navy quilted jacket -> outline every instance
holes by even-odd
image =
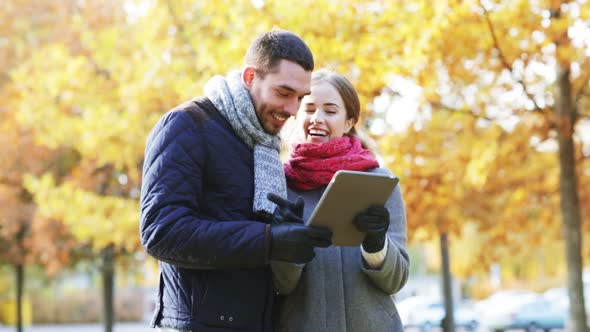
[[[160,262],[159,292],[152,326],[170,327],[195,331],[270,331],[270,314],[272,303],[270,272],[267,260],[268,237],[266,224],[256,219],[252,212],[254,184],[252,150],[236,136],[229,124],[207,99],[196,99],[185,103],[163,116],[150,133],[146,147],[142,183],[140,236],[145,250]]]

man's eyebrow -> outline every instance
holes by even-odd
[[[279,88],[290,91],[291,92],[296,93],[297,91],[293,88],[290,86],[286,84],[281,84],[283,85],[278,85],[278,89]]]
[[[297,90],[290,86],[286,84],[283,84],[276,86],[281,89],[288,90],[288,91],[293,93],[297,93]],[[311,91],[309,90],[302,94],[302,96],[309,95],[311,94]]]

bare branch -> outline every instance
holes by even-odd
[[[464,109],[454,108],[439,102],[429,102],[430,105],[436,109],[449,112],[459,114],[471,116],[477,119],[482,119],[490,121],[497,121],[498,119],[499,118],[494,119],[484,115],[477,114],[472,111],[468,109]]]
[[[12,81],[10,75],[6,72],[0,72],[0,84],[1,86],[4,82],[8,82]]]
[[[583,96],[588,92],[590,92],[589,90],[590,86],[590,73],[588,73],[585,78],[586,82],[585,84],[576,95],[575,102],[577,104],[578,104]]]
[[[21,182],[10,178],[6,176],[0,176],[0,184],[12,187],[18,187],[22,186],[22,184]]]
[[[587,95],[590,93],[590,72],[588,72],[583,79],[584,84],[583,85],[575,96],[575,102],[574,104],[577,111],[577,115],[578,119],[581,118],[590,119],[590,110],[586,109],[582,110],[585,104],[590,102],[590,96]],[[590,61],[586,62],[590,65]],[[590,66],[587,67],[590,69]],[[583,101],[583,97],[585,100]],[[590,60],[590,58],[587,59]]]
[[[99,66],[99,65],[90,54],[85,55],[92,66],[95,72],[98,76],[102,76],[104,78],[108,81],[112,81],[111,75],[110,71],[107,70]]]
[[[512,66],[506,57],[499,44],[499,42],[488,12],[484,5],[480,2],[480,6],[484,12],[484,16],[494,44],[494,46],[498,51],[500,60],[503,66],[510,72],[513,79],[519,84],[520,84],[526,97],[534,104],[534,111],[544,113],[544,109],[539,106],[535,100],[533,95],[529,91],[527,87],[525,82],[521,79],[517,79],[514,74]]]

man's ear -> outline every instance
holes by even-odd
[[[247,66],[243,69],[242,74],[242,79],[244,83],[247,90],[250,90],[252,86],[254,78],[255,78],[256,74],[256,69],[252,66]]]

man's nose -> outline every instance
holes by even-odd
[[[289,102],[286,106],[285,104],[284,111],[286,112],[291,116],[295,116],[298,110],[300,105],[300,101],[298,99],[294,99],[296,100]]]

